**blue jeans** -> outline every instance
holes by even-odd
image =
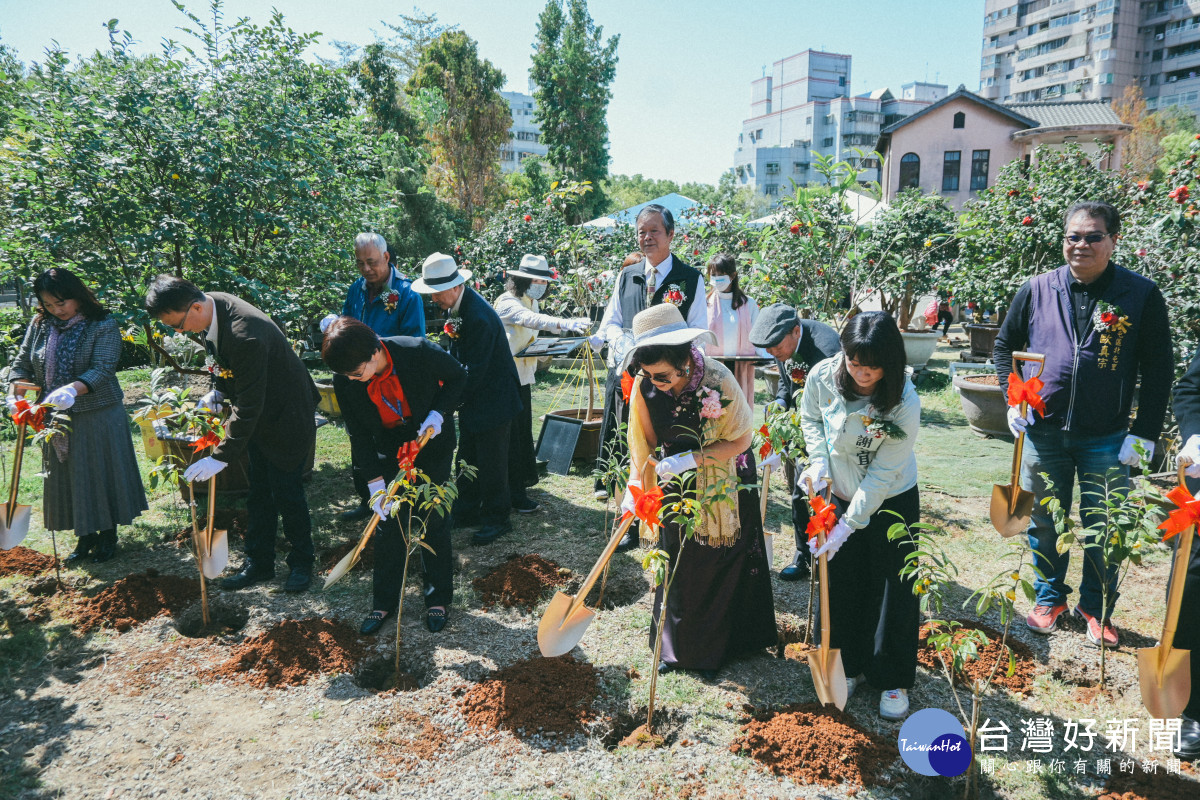
[[[1065,604],[1072,588],[1065,583],[1070,551],[1058,554],[1056,547],[1057,536],[1050,513],[1040,502],[1047,496],[1047,487],[1041,473],[1048,475],[1053,484],[1053,491],[1066,513],[1070,515],[1074,483],[1078,475],[1081,495],[1080,518],[1085,528],[1093,528],[1104,523],[1103,507],[1106,477],[1109,487],[1126,489],[1130,470],[1119,462],[1119,451],[1126,435],[1124,431],[1102,436],[1077,434],[1050,428],[1044,424],[1034,424],[1027,431],[1021,467],[1021,485],[1035,494],[1036,500],[1028,533],[1035,568],[1041,573],[1035,580],[1037,605],[1052,606]],[[1079,606],[1090,615],[1100,617],[1104,599],[1101,579],[1104,564],[1099,547],[1084,547],[1085,561],[1079,593]],[[1107,609],[1102,618],[1107,620],[1117,600],[1115,568],[1109,568],[1107,577],[1108,587]],[[1092,542],[1096,533],[1081,532],[1078,538],[1081,543]]]

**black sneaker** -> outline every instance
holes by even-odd
[[[311,569],[295,567],[291,569],[289,576],[284,585],[284,591],[292,593],[302,592],[308,589],[311,583]]]
[[[536,512],[541,508],[540,504],[526,496],[522,498],[516,499],[511,502],[512,509],[518,513],[527,514]]]
[[[498,538],[512,531],[512,524],[506,520],[503,524],[486,525],[473,535],[472,543],[476,545],[484,545],[489,544]]]
[[[239,590],[274,578],[274,569],[260,570],[248,562],[239,572],[221,581],[221,588],[231,590]]]
[[[361,505],[338,514],[338,520],[344,522],[354,522],[364,520],[371,514],[371,510],[369,506],[365,504]]]
[[[794,582],[809,577],[810,573],[810,567],[806,560],[798,559],[791,564],[783,568],[779,574],[779,578],[784,581]]]

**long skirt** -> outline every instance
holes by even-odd
[[[678,558],[678,568],[669,592],[661,656],[663,662],[680,668],[697,670],[716,669],[741,653],[776,645],[777,639],[770,574],[766,556],[757,490],[738,491],[739,517],[742,530],[738,540],[729,547],[708,546],[692,539],[680,544],[680,527],[675,524],[664,524],[660,531],[660,544],[669,554],[673,569]],[[653,648],[661,612],[663,589],[660,585],[656,592],[649,644]],[[752,460],[748,470],[752,475],[754,469]]]
[[[69,448],[66,460],[60,462],[53,444],[44,445],[43,464],[47,474],[44,482],[43,523],[47,531],[73,530],[77,537],[129,524],[148,507],[133,445],[129,417],[120,403],[90,411],[73,411],[70,415]]]

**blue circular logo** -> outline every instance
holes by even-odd
[[[971,747],[965,738],[963,726],[954,715],[942,709],[926,708],[911,714],[901,727],[898,739],[898,748],[902,758],[907,766],[921,775],[951,777],[963,774],[969,767],[972,757]]]

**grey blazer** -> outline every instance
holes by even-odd
[[[89,391],[79,396],[72,408],[72,412],[87,412],[123,403],[123,393],[115,374],[121,351],[121,338],[119,326],[112,317],[99,321],[84,321],[85,328],[76,351],[73,371],[77,379],[88,386]],[[54,387],[45,386],[46,351],[51,325],[46,321],[36,317],[30,324],[9,375],[10,382],[20,380],[37,384],[47,395]]]

